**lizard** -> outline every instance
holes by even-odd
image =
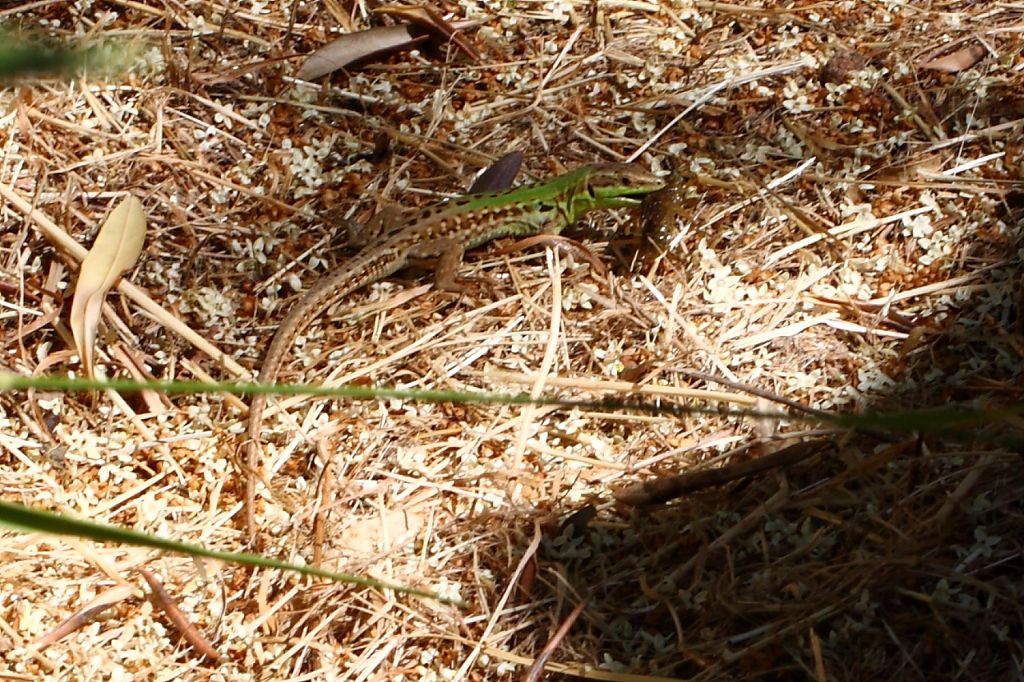
[[[465,251],[500,237],[556,234],[592,210],[638,206],[643,196],[663,188],[664,182],[656,176],[634,165],[608,163],[580,167],[547,181],[508,190],[469,194],[426,207],[397,223],[363,248],[340,269],[317,282],[292,306],[275,333],[265,354],[258,378],[260,384],[274,384],[292,345],[309,324],[346,296],[400,270],[412,260],[438,258],[435,275],[435,287],[458,291],[453,275]],[[246,483],[247,522],[251,538],[255,533],[255,488],[260,452],[259,438],[268,395],[260,393],[253,396],[247,424]]]

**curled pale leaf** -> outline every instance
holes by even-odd
[[[410,24],[384,27],[375,27],[367,30],[346,34],[318,49],[307,58],[297,73],[298,79],[311,80],[358,62],[365,61],[390,54],[428,40],[429,36],[425,34],[415,35]]]
[[[980,61],[986,53],[985,47],[978,44],[974,44],[947,55],[933,59],[921,64],[921,68],[947,73],[958,73],[970,68]]]
[[[83,262],[76,287],[70,315],[70,324],[85,375],[91,378],[93,374],[93,350],[105,295],[116,282],[120,274],[134,265],[141,254],[145,236],[145,215],[141,204],[135,196],[128,196],[110,214],[102,226],[92,247]]]
[[[301,80],[313,80],[336,70],[346,68],[356,64],[384,58],[393,53],[408,49],[430,40],[435,33],[423,27],[410,24],[383,26],[346,34],[316,50],[305,60],[296,75]],[[446,39],[455,40],[458,31],[476,26],[480,23],[476,21],[463,21],[445,25],[452,28]]]
[[[37,651],[41,651],[68,635],[81,629],[96,619],[98,615],[105,610],[122,602],[132,596],[133,588],[129,585],[118,585],[106,590],[92,600],[84,607],[42,637],[36,640],[33,645]]]

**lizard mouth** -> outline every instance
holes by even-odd
[[[663,189],[666,185],[662,184],[650,185],[651,186],[631,188],[616,195],[616,201],[620,206],[627,207],[631,207],[640,206],[644,198]]]

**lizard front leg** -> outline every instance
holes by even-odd
[[[389,204],[373,215],[369,219],[362,223],[353,219],[345,222],[349,245],[353,246],[362,247],[381,241],[381,237],[396,226],[404,224],[406,217],[410,214],[407,210],[396,204]]]

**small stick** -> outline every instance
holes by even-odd
[[[173,599],[153,574],[147,570],[140,567],[139,571],[152,590],[151,600],[165,612],[171,622],[189,644],[203,656],[215,662],[220,660],[220,656],[191,623],[189,623],[185,615],[177,606]]]

